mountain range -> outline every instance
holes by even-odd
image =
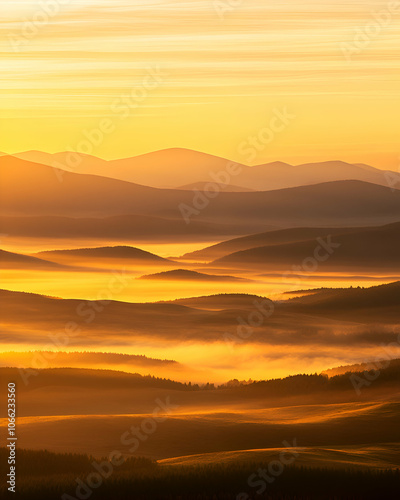
[[[0,182],[3,188],[1,210],[2,216],[45,216],[92,217],[107,217],[119,215],[133,215],[160,217],[180,221],[183,227],[190,226],[191,221],[229,225],[238,235],[265,230],[269,226],[283,227],[304,225],[311,226],[333,226],[376,225],[399,221],[400,217],[400,190],[356,180],[342,180],[306,186],[268,191],[246,192],[222,192],[210,199],[202,192],[196,193],[174,189],[158,189],[99,176],[65,172],[61,181],[51,167],[4,155],[0,159]]]
[[[93,156],[72,152],[63,152],[52,154],[36,151],[30,151],[19,153],[13,156],[76,173],[99,175],[159,188],[203,189],[205,185],[218,179],[228,181],[225,191],[271,190],[341,180],[358,180],[388,186],[388,177],[400,180],[400,174],[375,168],[365,164],[353,164],[341,161],[331,161],[301,164],[295,166],[279,161],[253,166],[249,166],[216,156],[182,148],[171,148],[140,155],[135,157],[108,161]],[[231,164],[235,164],[235,174],[228,179],[225,173]]]

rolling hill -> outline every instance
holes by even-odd
[[[88,155],[69,152],[50,154],[37,151],[28,151],[14,155],[26,160],[57,167],[65,170],[84,174],[99,175],[160,188],[172,188],[187,189],[200,188],[225,171],[229,165],[235,163],[230,160],[212,155],[182,148],[171,148],[140,155],[135,157],[108,161]],[[251,167],[237,162],[240,173],[230,178],[226,191],[240,191],[253,190],[264,191],[342,180],[358,180],[388,186],[387,174],[400,180],[400,174],[381,170],[364,164],[351,164],[341,161],[331,161],[303,164],[294,166],[283,162],[277,161]]]
[[[197,241],[208,241],[243,233],[243,227],[240,231],[235,225],[201,222],[193,219],[189,225],[183,224],[181,219],[171,219],[142,215],[118,215],[107,217],[75,217],[53,216],[0,216],[0,232],[8,236],[61,239],[68,238],[84,240],[127,241],[131,242],[146,241],[157,241],[164,242],[169,239],[176,241],[189,241],[193,239]]]
[[[127,260],[143,262],[154,264],[169,264],[173,262],[169,260],[138,248],[127,246],[115,246],[113,247],[83,248],[62,250],[51,250],[40,252],[34,255],[47,257],[54,260],[66,258],[72,259],[86,259],[94,262],[98,259],[114,259],[122,261]]]
[[[45,357],[52,358],[59,367],[63,368],[81,364],[87,364],[86,368],[98,365],[131,365],[135,366],[140,365],[147,367],[167,366],[173,364],[179,364],[175,361],[171,360],[150,358],[143,355],[137,355],[108,352],[92,352],[88,351],[76,352],[70,352],[58,351],[56,357],[52,356],[53,352],[49,351],[38,351],[22,352],[21,351],[0,352],[0,364],[3,366],[11,366],[8,360],[12,359],[17,366],[30,366],[32,358],[35,354],[41,355]]]
[[[282,304],[282,308],[288,308],[293,311],[300,310],[305,313],[311,310],[315,313],[323,311],[338,311],[338,313],[345,311],[354,311],[371,308],[386,308],[400,306],[400,281],[368,288],[354,287],[339,289],[322,289],[312,293],[299,297],[293,298]]]
[[[195,297],[178,299],[171,301],[166,301],[165,303],[177,304],[196,309],[214,311],[233,310],[250,311],[254,310],[254,302],[259,301],[266,298],[251,294],[228,293],[226,294],[219,294]]]
[[[202,179],[209,179],[210,171],[220,172],[231,162],[223,158],[182,148],[171,148],[140,155],[135,157],[106,161],[89,155],[64,152],[53,154],[44,153],[39,151],[31,151],[20,153],[14,156],[27,160],[40,163],[78,173],[104,176],[154,187],[165,188],[175,188],[179,186],[198,182]]]
[[[185,254],[178,259],[183,260],[209,262],[232,253],[264,246],[280,245],[290,243],[306,241],[320,237],[334,236],[347,233],[351,233],[364,230],[364,228],[304,228],[301,227],[278,230],[271,230],[267,232],[236,238],[212,245],[203,249]]]
[[[178,187],[178,189],[185,190],[196,190],[205,191],[210,188],[210,182],[213,182],[211,181],[202,181],[204,182],[198,181],[200,182],[197,182]],[[241,186],[237,186],[232,184],[230,184],[223,188],[224,193],[225,192],[242,192],[255,191],[254,189],[246,188]]]
[[[0,250],[0,268],[5,269],[33,269],[54,270],[61,269],[65,266],[39,258],[16,253],[10,252],[4,250]]]
[[[361,467],[374,463],[383,468],[398,466],[398,423],[400,404],[393,383],[398,381],[398,370],[377,380],[376,385],[366,389],[361,400],[355,393],[347,376],[329,378],[317,374],[308,376],[300,375],[277,380],[268,380],[237,387],[201,388],[164,379],[112,371],[75,369],[37,369],[37,377],[31,377],[29,385],[20,384],[18,441],[21,448],[56,450],[66,452],[86,452],[100,457],[114,450],[116,441],[123,452],[159,460],[181,457],[175,462],[182,465],[185,456],[209,454],[209,462],[221,460],[221,453],[225,452],[225,460],[238,459],[238,450],[268,454],[265,448],[281,450],[283,441],[288,441],[302,452],[306,461],[314,459],[314,463],[322,456],[326,465],[347,467],[351,464]],[[162,419],[150,439],[141,439],[140,448],[130,452],[133,442],[121,436],[132,437],[128,430],[141,425],[145,418],[147,422],[155,408]],[[7,380],[17,380],[21,373],[16,368],[0,368],[0,375]],[[380,399],[379,394],[385,391],[385,397]],[[176,439],[177,432],[183,439]],[[5,416],[5,409],[0,416]]]
[[[245,279],[232,276],[222,275],[214,275],[206,274],[190,270],[182,269],[177,269],[169,271],[147,275],[142,276],[138,279],[152,280],[156,280],[189,281],[211,281],[222,282],[226,281],[230,282],[239,281],[246,281]]]
[[[101,217],[126,214],[147,215],[181,220],[183,227],[190,226],[191,220],[233,225],[244,234],[261,231],[272,225],[285,226],[314,226],[329,225],[344,226],[384,224],[400,220],[400,191],[359,181],[339,181],[309,186],[263,192],[228,193],[222,192],[214,198],[202,200],[195,198],[193,192],[187,191],[151,188],[103,177],[64,172],[61,183],[54,168],[28,162],[14,157],[0,157],[0,182],[3,187],[1,214],[10,216],[23,215],[47,215],[89,217]]]
[[[371,167],[367,165],[356,165],[341,161],[327,161],[325,162],[308,163],[294,166],[279,162],[270,163],[247,168],[242,175],[238,177],[238,183],[248,188],[254,188],[260,190],[280,189],[299,186],[342,180],[356,180],[373,183],[384,186],[388,186],[390,179],[396,178],[400,181],[400,174],[389,171],[385,171]]]
[[[144,355],[126,354],[115,352],[68,351],[58,350],[55,356],[53,351],[39,350],[14,351],[0,352],[0,367],[7,367],[14,366],[20,368],[30,368],[45,367],[50,369],[55,368],[94,369],[109,370],[119,371],[132,374],[146,376],[150,374],[157,377],[171,377],[175,379],[179,379],[185,371],[185,366],[175,361],[167,359],[155,359]]]
[[[336,234],[332,230],[331,237],[324,235],[309,240],[255,247],[247,250],[238,251],[216,260],[211,265],[216,266],[256,268],[260,270],[275,269],[292,272],[297,268],[297,272],[315,271],[315,266],[320,270],[345,270],[353,272],[360,269],[377,271],[387,269],[396,274],[400,271],[399,253],[400,249],[400,223],[395,223],[376,228],[369,228]],[[268,240],[268,233],[264,238]],[[306,263],[312,267],[311,271]]]
[[[273,303],[265,298],[248,295],[229,294],[155,303],[130,303],[113,300],[105,307],[101,301],[83,301],[76,299],[57,299],[35,294],[0,290],[3,322],[7,325],[7,336],[20,343],[48,342],[47,331],[63,331],[73,318],[81,334],[71,338],[70,347],[81,351],[83,346],[91,345],[91,350],[99,346],[132,345],[134,338],[138,341],[157,339],[157,343],[184,342],[224,342],[224,333],[229,332],[234,336],[242,323],[238,322],[238,317],[245,318],[258,311],[260,307],[268,313],[265,321],[258,322],[246,339],[246,346],[253,342],[270,346],[284,345],[303,346],[314,346],[315,350],[329,346],[347,346],[348,351],[352,346],[379,346],[383,342],[389,343],[395,341],[397,337],[393,327],[400,321],[400,303],[399,282],[363,289],[333,289],[323,290],[307,296]],[[25,334],[29,330],[29,339]]]

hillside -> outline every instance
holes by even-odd
[[[70,238],[82,240],[113,241],[147,242],[151,241],[164,242],[167,238],[176,241],[185,241],[198,240],[203,241],[216,240],[243,233],[244,228],[238,228],[234,225],[202,222],[193,219],[189,225],[183,224],[181,219],[172,219],[143,215],[119,215],[107,217],[76,217],[50,216],[0,216],[0,232],[8,236],[61,239]]]
[[[357,270],[377,270],[388,269],[395,274],[400,271],[400,262],[399,258],[400,246],[400,222],[376,228],[366,228],[352,232],[340,231],[336,235],[334,230],[328,235],[323,233],[309,240],[290,243],[261,246],[233,253],[215,260],[212,266],[241,267],[255,268],[265,271],[269,269],[278,269],[289,272],[299,266],[299,272],[306,272],[307,266],[300,265],[308,260],[314,259],[319,271],[326,270],[357,272]],[[317,247],[321,255],[319,262],[315,257]],[[267,234],[265,239],[269,239]],[[246,244],[246,240],[242,243]]]
[[[388,182],[387,173],[400,179],[400,174],[382,170],[364,164],[352,164],[342,161],[331,161],[291,165],[279,161],[253,166],[249,166],[212,155],[182,148],[173,148],[152,152],[134,157],[107,161],[89,155],[66,152],[51,154],[35,151],[29,151],[13,155],[23,159],[83,174],[98,175],[160,188],[193,189],[202,189],[206,183],[211,182],[232,164],[237,165],[236,170],[241,169],[238,175],[232,176],[225,190],[231,192],[252,190],[263,191],[308,185],[341,180],[357,180],[387,186]]]
[[[298,227],[292,228],[276,230],[271,230],[267,232],[236,238],[218,243],[200,250],[185,254],[179,259],[186,260],[208,262],[235,252],[252,249],[258,247],[284,244],[305,241],[319,237],[325,237],[329,235],[337,235],[361,231],[365,228],[324,228],[318,227],[312,228]]]
[[[214,281],[218,282],[231,281],[246,281],[245,279],[232,276],[222,275],[212,275],[189,270],[181,269],[166,271],[164,272],[141,276],[139,279],[152,280],[174,280],[181,281],[179,280],[188,281]]]
[[[125,214],[148,215],[180,220],[183,227],[190,226],[190,220],[204,221],[221,224],[230,224],[246,233],[266,230],[266,226],[276,225],[280,226],[297,225],[307,226],[336,225],[344,226],[384,224],[400,220],[400,191],[359,181],[340,181],[295,188],[263,192],[230,193],[222,192],[215,198],[206,201],[202,210],[193,209],[200,202],[195,200],[193,192],[180,190],[156,189],[103,177],[64,172],[61,183],[54,168],[28,162],[4,155],[0,160],[0,182],[4,188],[1,209],[2,215],[44,215],[100,217]]]
[[[16,253],[3,250],[0,249],[0,268],[5,269],[40,269],[53,270],[60,269],[64,267],[56,263],[52,262],[39,258]]]
[[[76,249],[58,250],[49,250],[37,253],[36,255],[53,259],[67,257],[72,259],[77,258],[82,258],[96,261],[96,259],[115,259],[124,261],[126,259],[154,263],[171,263],[171,261],[146,251],[134,247],[126,246],[116,246],[114,247],[80,248]]]
[[[108,346],[111,350],[131,345],[134,339],[145,345],[151,345],[156,340],[158,346],[164,345],[169,347],[171,342],[203,342],[207,343],[220,342],[226,350],[225,336],[237,343],[264,345],[267,350],[290,343],[298,348],[313,348],[311,355],[317,355],[320,350],[346,347],[346,351],[356,357],[363,356],[361,348],[379,347],[382,342],[390,343],[396,340],[395,326],[400,320],[400,305],[399,282],[362,289],[355,288],[323,290],[312,295],[273,303],[266,298],[247,295],[222,295],[153,303],[130,303],[113,300],[105,306],[101,301],[83,301],[76,299],[58,299],[32,294],[4,290],[0,291],[3,321],[8,325],[8,334],[13,336],[14,341],[23,343],[46,342],[48,331],[63,331],[73,318],[80,333],[70,338],[70,347],[80,351],[90,341],[91,349]],[[253,325],[244,337],[239,337],[239,326],[247,323],[244,319],[261,310],[266,314],[266,319]],[[29,339],[26,338],[25,329],[29,329]]]

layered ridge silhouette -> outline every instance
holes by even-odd
[[[5,251],[0,249],[0,268],[7,269],[29,269],[50,270],[54,270],[61,269],[64,267],[62,265],[43,259],[35,257],[12,252]]]
[[[159,216],[181,220],[183,225],[190,226],[182,215],[189,213],[193,219],[221,224],[227,223],[249,233],[257,226],[260,230],[271,225],[303,225],[318,226],[322,224],[350,226],[379,224],[393,222],[400,218],[400,191],[360,181],[338,181],[302,187],[262,192],[228,193],[222,192],[215,198],[207,201],[203,209],[199,210],[193,192],[167,189],[157,189],[107,178],[64,172],[61,183],[53,168],[4,155],[0,160],[0,181],[4,189],[1,208],[1,214],[10,216],[25,215],[92,216],[100,217],[127,214]]]
[[[168,342],[173,341],[224,342],[224,334],[229,331],[233,337],[238,329],[238,317],[246,318],[250,313],[263,309],[269,313],[265,322],[251,328],[251,335],[246,336],[246,342],[274,345],[290,345],[348,346],[360,343],[378,346],[383,342],[396,342],[395,326],[400,319],[400,282],[366,288],[331,289],[312,292],[302,297],[273,303],[264,297],[230,294],[154,303],[132,303],[112,301],[105,307],[102,301],[84,301],[72,299],[56,299],[35,294],[2,290],[0,294],[3,306],[3,320],[7,325],[7,335],[4,339],[13,338],[16,343],[47,341],[47,331],[62,331],[73,317],[81,333],[71,338],[71,346],[77,347],[90,341],[92,345],[101,345],[129,344],[134,339],[158,339]],[[96,321],[96,310],[101,312],[100,321]],[[29,329],[29,339],[21,327]]]
[[[50,238],[54,240],[68,239],[103,241],[107,242],[114,241],[153,241],[162,243],[171,239],[175,241],[206,241],[220,239],[238,234],[243,234],[244,230],[242,224],[239,228],[234,224],[227,224],[207,222],[192,220],[190,224],[182,224],[182,219],[172,219],[143,215],[128,215],[104,217],[33,216],[0,216],[0,232],[9,237]],[[249,229],[253,226],[249,224]]]
[[[155,265],[156,264],[172,264],[172,261],[141,249],[129,246],[110,246],[108,247],[85,248],[58,250],[49,250],[40,252],[35,255],[41,257],[45,257],[51,260],[60,261],[87,261],[95,264],[98,261],[116,260],[122,263],[129,261],[138,263]]]
[[[187,253],[180,257],[181,260],[187,260],[209,262],[221,257],[244,250],[249,250],[258,247],[287,244],[308,241],[312,239],[327,237],[328,235],[334,236],[349,233],[353,233],[364,230],[364,228],[328,227],[330,228],[312,227],[299,227],[294,228],[275,230],[271,229],[270,231],[236,238],[218,243],[202,249]]]
[[[400,246],[400,222],[375,228],[342,231],[334,230],[330,232],[325,230],[319,236],[312,239],[290,243],[276,243],[239,251],[216,260],[211,265],[265,268],[293,269],[294,263],[300,264],[306,260],[316,255],[316,249],[320,248],[324,254],[318,263],[318,269],[348,271],[353,272],[358,269],[366,269],[378,271],[389,270],[395,273],[400,272],[400,262],[399,258]],[[226,249],[230,246],[251,244],[252,239],[241,241],[222,247]],[[257,239],[273,240],[274,232],[271,239],[268,234]],[[308,231],[303,231],[304,238],[312,234]],[[292,234],[292,230],[288,230],[284,235]]]
[[[223,275],[215,275],[207,274],[195,271],[183,269],[176,269],[148,275],[144,275],[140,277],[140,279],[151,280],[161,280],[194,281],[211,281],[220,282],[249,281],[245,279],[233,276]]]
[[[365,388],[361,397],[356,394],[347,373],[329,378],[322,375],[300,375],[274,380],[263,380],[246,384],[201,387],[163,379],[111,371],[74,369],[39,369],[27,386],[21,386],[19,437],[20,447],[63,451],[88,452],[98,456],[115,448],[115,442],[128,446],[128,441],[120,439],[132,425],[138,425],[154,411],[155,397],[161,408],[160,416],[168,416],[152,438],[141,442],[140,449],[132,454],[157,459],[164,459],[199,454],[280,448],[288,436],[296,436],[295,444],[301,448],[316,447],[332,447],[332,438],[338,448],[354,447],[355,451],[367,443],[381,449],[381,459],[395,467],[399,463],[395,457],[399,435],[397,428],[400,405],[395,389],[399,378],[399,362],[395,359],[392,365],[384,369],[374,385]],[[19,371],[13,368],[0,368],[0,374],[8,379],[19,377]],[[384,443],[391,443],[395,446],[385,448]],[[180,433],[186,439],[175,439]],[[331,455],[331,466],[335,460]]]
[[[358,180],[387,186],[400,181],[400,173],[382,170],[363,164],[352,164],[341,161],[330,161],[304,164],[295,166],[279,161],[253,166],[249,166],[216,156],[182,148],[171,148],[129,158],[107,161],[88,155],[70,152],[51,154],[35,151],[28,151],[14,155],[20,158],[78,173],[104,176],[126,181],[162,188],[202,189],[208,184],[216,181],[227,182],[226,191],[266,190],[277,189],[341,180]],[[235,176],[224,175],[230,165],[235,165]]]

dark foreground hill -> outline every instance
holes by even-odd
[[[144,458],[128,458],[120,465],[111,464],[106,456],[96,460],[86,455],[57,454],[41,451],[19,450],[18,489],[18,498],[33,500],[75,499],[85,491],[88,498],[92,493],[100,500],[115,498],[122,500],[132,500],[132,491],[136,500],[307,500],[311,499],[328,500],[340,499],[357,500],[398,499],[399,470],[381,470],[353,468],[347,470],[310,467],[293,464],[271,468],[271,463],[279,463],[279,449],[268,458],[246,461],[241,460],[231,463],[210,463],[205,465],[176,467],[158,464]],[[5,448],[0,448],[1,463],[5,464],[7,454]],[[3,485],[0,494],[7,494]],[[263,476],[258,475],[260,471],[265,471]],[[286,460],[292,457],[286,454]]]

